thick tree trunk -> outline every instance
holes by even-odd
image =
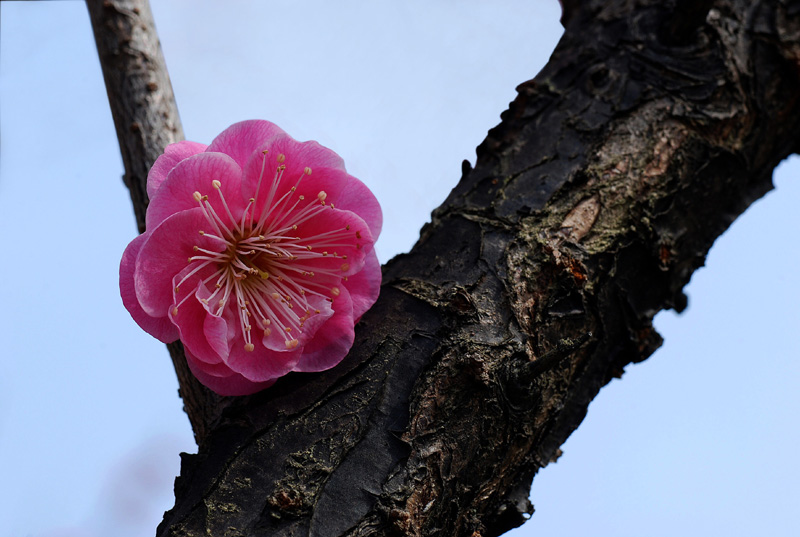
[[[459,184],[433,216],[414,250],[387,263],[380,300],[358,325],[353,351],[335,370],[315,375],[290,375],[259,395],[220,399],[181,376],[181,388],[200,447],[198,455],[185,455],[175,505],[158,529],[159,536],[240,535],[497,535],[521,523],[532,510],[527,498],[533,474],[559,455],[559,446],[580,423],[593,396],[628,364],[646,359],[662,342],[650,323],[660,309],[685,307],[683,288],[713,242],[747,206],[771,188],[772,169],[800,145],[800,0],[718,0],[714,1],[598,0],[564,3],[566,32],[545,70],[518,88],[518,96],[479,148],[475,170],[465,164]],[[116,31],[111,18],[130,16],[114,6],[134,2],[89,2],[113,109],[125,95],[112,90],[109,71],[128,69],[103,56],[103,32]],[[143,176],[129,173],[129,185],[143,192]],[[128,131],[115,114],[122,141]],[[149,165],[153,153],[138,157]]]

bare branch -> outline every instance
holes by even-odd
[[[125,169],[123,179],[130,192],[140,234],[145,230],[145,215],[148,202],[146,180],[149,169],[168,144],[182,140],[184,136],[172,88],[148,0],[86,0]],[[223,406],[218,397],[199,383],[189,371],[180,341],[167,346],[177,373],[185,409],[192,424],[196,439],[203,440],[208,424],[213,422]]]

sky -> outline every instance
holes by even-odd
[[[55,2],[2,2],[0,13],[0,227],[3,231],[0,298],[0,537],[135,537],[153,535],[164,510],[172,506],[172,483],[179,470],[178,452],[196,450],[166,348],[133,323],[118,298],[119,257],[136,230],[88,17],[82,1]],[[475,149],[515,95],[514,87],[539,72],[561,35],[557,0],[457,0],[356,1],[151,0],[187,139],[207,143],[232,122],[255,118],[272,120],[298,140],[314,139],[340,153],[350,171],[374,191],[384,210],[384,228],[376,249],[382,262],[412,247],[420,228],[458,180],[462,159],[475,160]],[[796,531],[796,509],[800,502],[800,459],[796,456],[800,407],[799,282],[792,270],[800,261],[795,231],[800,225],[800,158],[793,157],[776,170],[776,189],[751,207],[716,244],[686,290],[691,306],[680,316],[665,311],[655,321],[666,343],[655,355],[603,389],[589,409],[587,419],[562,447],[564,455],[535,478],[531,495],[537,513],[510,536],[557,535],[631,536],[789,535]]]

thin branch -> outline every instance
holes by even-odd
[[[145,215],[148,202],[146,180],[149,169],[168,144],[183,140],[184,136],[172,88],[148,0],[86,0],[125,169],[123,180],[130,191],[139,231],[145,231]],[[214,417],[221,407],[217,396],[201,385],[189,371],[181,343],[167,345],[179,380],[181,395],[198,443],[204,436],[207,424],[214,422]]]

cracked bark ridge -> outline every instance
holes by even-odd
[[[462,167],[462,179],[425,227],[415,248],[386,264],[381,298],[358,325],[353,350],[336,369],[317,375],[288,375],[272,388],[254,396],[224,400],[223,413],[206,421],[198,455],[184,455],[181,475],[176,482],[176,504],[158,528],[159,536],[339,535],[494,536],[520,524],[533,510],[526,497],[534,473],[559,455],[559,447],[582,420],[591,399],[628,364],[646,359],[662,342],[650,323],[660,309],[686,307],[682,289],[716,237],[751,203],[770,188],[772,169],[797,148],[800,123],[800,0],[720,0],[687,10],[688,3],[650,0],[595,0],[571,5],[564,36],[543,72],[518,88],[518,96],[478,149],[476,168]]]
[[[119,143],[125,172],[123,180],[130,192],[139,232],[145,231],[145,215],[148,202],[146,180],[149,169],[168,144],[185,139],[177,107],[149,5],[148,0],[86,0]],[[205,435],[208,423],[212,423],[224,404],[222,400],[199,383],[190,372],[179,341],[167,346],[181,386],[180,392],[197,439]]]

